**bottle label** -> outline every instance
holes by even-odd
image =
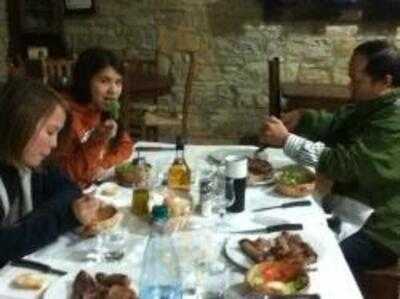
[[[236,179],[237,178],[242,178],[247,177],[247,168],[248,170],[247,161],[247,157],[238,155],[228,155],[225,159],[225,167],[226,165],[225,171],[225,175],[228,177]]]

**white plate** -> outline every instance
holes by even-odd
[[[55,299],[53,298],[62,299],[68,299],[72,298],[72,288],[73,282],[76,276],[80,270],[71,272],[52,283],[43,295],[43,299]],[[131,286],[137,293],[138,291],[137,281],[138,277],[137,273],[132,273],[134,269],[129,269],[126,267],[121,267],[121,265],[111,264],[103,264],[101,265],[93,266],[89,269],[82,269],[84,270],[93,276],[96,272],[103,272],[108,274],[115,273],[122,273],[128,275],[132,282]]]
[[[105,182],[98,186],[98,187],[95,192],[95,195],[98,196],[109,198],[117,197],[120,194],[121,188],[117,183],[111,182]]]
[[[253,157],[254,153],[255,153],[256,149],[221,149],[213,151],[209,155],[209,157],[216,162],[220,163],[224,161],[227,156],[232,155],[236,155],[248,157]],[[267,152],[265,151],[260,153],[258,155],[259,159],[263,159],[267,160]]]
[[[279,231],[275,233],[263,234],[250,234],[233,236],[229,238],[225,244],[225,253],[228,258],[237,265],[248,270],[254,263],[251,259],[244,254],[240,248],[239,241],[245,238],[249,239],[254,240],[260,237],[264,238],[269,239],[275,238],[281,234]],[[312,249],[316,252],[317,256],[317,262],[319,262],[323,256],[324,249],[322,244],[316,239],[303,231],[297,231],[289,233],[293,234],[300,234],[303,240],[310,245]]]

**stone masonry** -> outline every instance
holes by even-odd
[[[263,117],[268,111],[268,73],[267,60],[275,56],[281,57],[281,80],[287,82],[347,84],[347,65],[350,53],[355,46],[362,41],[374,38],[386,38],[400,45],[400,29],[393,24],[386,24],[366,26],[355,23],[337,24],[328,24],[323,22],[281,23],[269,24],[264,21],[262,1],[252,0],[97,0],[97,11],[95,15],[65,17],[64,23],[67,40],[77,53],[90,46],[100,45],[108,47],[123,55],[133,55],[143,58],[154,57],[155,48],[161,50],[160,67],[163,73],[171,75],[174,79],[172,96],[161,102],[159,109],[163,110],[180,109],[188,64],[187,51],[195,51],[197,66],[193,88],[193,96],[190,117],[190,133],[192,140],[204,143],[209,142],[237,142],[238,138],[259,132]],[[0,29],[0,55],[4,58],[7,38],[2,25]],[[0,0],[0,23],[6,23],[2,7],[5,0]],[[4,70],[4,60],[0,59],[0,70]]]

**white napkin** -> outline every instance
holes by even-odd
[[[339,217],[341,221],[341,229],[339,235],[337,236],[339,241],[343,241],[345,239],[358,232],[362,228],[374,211],[372,208],[356,200],[346,197],[335,195],[331,195],[333,196],[325,200],[330,200],[330,204],[332,208],[332,214]]]
[[[16,267],[10,266],[5,266],[0,272],[0,298],[5,299],[32,299],[41,298],[42,293],[46,290],[49,284],[57,278],[51,275],[44,274],[34,270]],[[32,290],[20,289],[13,287],[13,281],[16,276],[25,273],[33,273],[38,274],[42,276],[46,279],[46,282],[41,289],[37,290]]]

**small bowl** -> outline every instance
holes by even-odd
[[[93,236],[97,234],[111,229],[119,224],[123,218],[123,214],[115,207],[112,205],[101,205],[97,211],[96,217],[91,223],[86,225],[82,227],[81,232],[82,236],[88,237]]]
[[[135,159],[134,161],[125,163],[117,166],[116,168],[115,166],[115,176],[117,183],[123,186],[131,187],[134,184],[136,184],[143,180],[143,175],[138,172],[136,166]],[[147,176],[146,180],[150,178],[151,165],[147,163],[146,164]]]

